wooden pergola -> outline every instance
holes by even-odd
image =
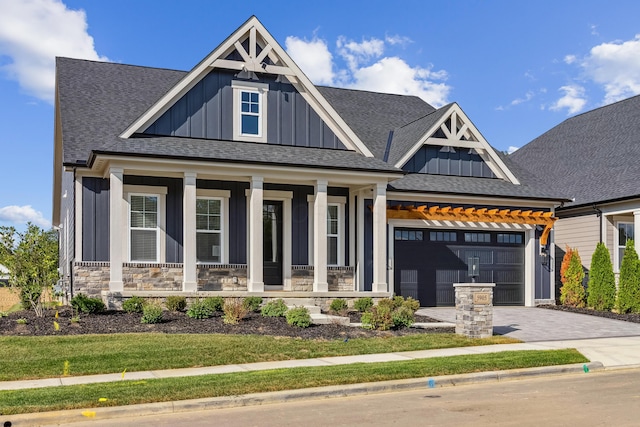
[[[469,208],[445,206],[446,207],[435,206],[427,207],[426,205],[416,206],[411,205],[407,206],[398,205],[387,208],[387,219],[419,219],[437,221],[453,221],[479,223],[498,223],[517,224],[540,225],[545,227],[539,240],[541,245],[546,245],[548,241],[548,237],[553,225],[557,218],[553,217],[553,212],[546,212],[542,211],[480,208],[470,207]]]

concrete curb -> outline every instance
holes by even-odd
[[[403,391],[436,388],[490,382],[495,382],[541,376],[584,373],[586,365],[589,371],[605,370],[601,362],[589,362],[591,363],[541,367],[500,371],[494,371],[445,376],[343,385],[232,396],[219,397],[112,407],[106,407],[1,416],[0,422],[10,421],[14,427],[36,425],[54,425],[62,423],[66,424],[96,420],[116,419],[133,415],[141,416],[214,409],[281,403],[313,399],[344,397],[396,391]]]

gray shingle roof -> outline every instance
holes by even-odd
[[[390,131],[435,111],[435,108],[415,96],[400,95],[380,93],[357,90],[342,89],[319,86],[319,91],[371,151],[376,158],[383,159]]]
[[[549,188],[564,192],[568,198],[575,198],[575,202],[566,206],[583,205],[640,196],[638,181],[640,177],[640,102],[640,95],[572,117],[538,137],[511,155],[511,160],[525,169],[536,172]]]
[[[388,158],[389,163],[394,164],[399,161],[434,124],[443,117],[452,104],[449,104],[401,127],[394,129],[394,132]]]

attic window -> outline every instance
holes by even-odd
[[[233,95],[234,139],[239,140],[257,142],[266,142],[267,126],[267,102],[268,84],[244,81],[232,81]]]

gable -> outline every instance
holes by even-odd
[[[420,173],[432,173],[449,175],[499,178],[518,185],[519,181],[471,122],[459,106],[455,103],[444,107],[424,117],[393,131],[390,150],[395,153],[395,157],[389,160],[395,162],[395,166],[411,172]],[[464,172],[468,170],[472,172],[468,175]]]
[[[244,82],[237,79],[238,72],[214,69],[210,72],[143,132],[143,134],[162,136],[176,136],[194,138],[234,140],[234,117],[233,82]],[[282,81],[277,76],[265,75],[258,82],[268,85],[265,108],[268,113],[265,118],[267,131],[266,140],[267,144],[288,145],[322,148],[347,149],[335,134],[291,83]],[[250,80],[250,84],[256,81]]]
[[[150,129],[162,116],[174,107],[184,110],[188,104],[189,96],[183,101],[186,106],[178,106],[179,102],[196,86],[213,71],[232,73],[236,79],[248,82],[264,82],[283,83],[292,86],[300,97],[305,100],[309,107],[321,120],[316,120],[313,114],[308,114],[309,126],[319,126],[323,147],[326,139],[334,139],[327,144],[355,151],[367,157],[373,157],[371,152],[320,93],[282,48],[255,17],[251,18],[197,65],[177,84],[122,132],[120,137],[128,138],[137,133],[158,130]],[[174,122],[172,117],[172,127],[180,132],[186,132],[187,123],[178,119]],[[273,134],[269,131],[267,123],[267,135],[260,135],[258,142],[268,142],[267,137]],[[184,111],[173,111],[171,115],[185,115]],[[330,130],[334,135],[325,134],[324,129]],[[268,102],[277,97],[267,96]],[[294,120],[303,120],[294,114]],[[310,139],[318,140],[318,135]],[[199,95],[192,95],[196,100]],[[282,123],[287,124],[286,117]],[[277,140],[273,143],[283,143]]]

